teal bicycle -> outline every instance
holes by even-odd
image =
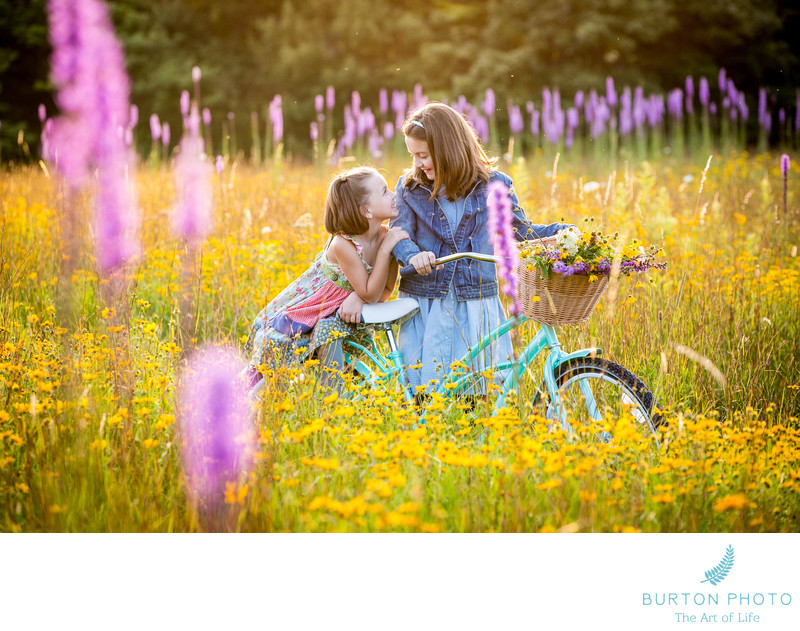
[[[492,366],[491,371],[499,388],[494,404],[495,411],[518,401],[525,376],[534,380],[533,388],[529,388],[529,410],[540,408],[544,417],[564,429],[571,437],[580,425],[590,428],[590,434],[600,441],[608,442],[612,437],[603,427],[603,420],[629,414],[642,436],[658,442],[657,430],[663,421],[652,393],[642,380],[619,364],[601,357],[601,348],[587,348],[570,352],[563,349],[553,326],[537,321],[538,331],[516,357]],[[410,403],[415,400],[406,375],[404,356],[397,343],[393,329],[412,316],[419,308],[416,299],[405,297],[390,302],[364,306],[362,312],[363,325],[374,333],[364,343],[348,338],[343,340],[346,364],[374,388],[393,387],[401,389],[405,400]],[[471,369],[482,352],[501,336],[507,335],[530,320],[526,315],[509,318],[471,347],[458,364],[464,370],[455,370],[438,381],[432,391],[446,398],[460,397],[469,392],[479,380],[486,378],[486,371]],[[436,260],[437,266],[461,259],[469,259],[497,263],[495,256],[472,253],[457,253]],[[390,352],[382,352],[375,334],[383,332]],[[537,379],[537,358],[544,353],[545,357],[541,377]],[[400,274],[405,275],[414,268],[405,268]]]

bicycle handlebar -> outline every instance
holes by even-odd
[[[457,260],[466,258],[479,261],[486,262],[497,263],[501,261],[501,257],[485,254],[469,252],[459,252],[435,259],[434,267],[438,267],[447,263]],[[408,265],[399,270],[400,277],[410,277],[418,274],[413,265]]]

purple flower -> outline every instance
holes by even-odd
[[[44,123],[47,117],[46,112],[46,108],[44,104],[40,104],[38,107],[38,117],[41,123]]]
[[[614,81],[613,77],[607,75],[606,82],[606,102],[609,107],[613,108],[617,103],[617,98]]]
[[[224,171],[225,165],[224,159],[222,155],[217,155],[216,158],[215,162],[216,170],[217,174],[221,175]]]
[[[395,125],[391,122],[384,123],[384,128],[383,135],[386,140],[390,140],[394,137],[395,133]]]
[[[283,135],[282,95],[276,95],[270,103],[269,106],[269,115],[272,125],[272,133],[273,141],[276,145],[281,142]]]
[[[182,116],[187,117],[189,114],[190,106],[190,102],[191,98],[189,92],[185,90],[181,91],[180,104],[180,109]]]
[[[513,208],[509,190],[502,182],[496,181],[489,185],[487,194],[488,224],[489,237],[493,245],[495,255],[501,259],[497,267],[499,277],[501,281],[501,291],[514,300],[510,307],[511,315],[517,315],[522,311],[517,295],[518,278],[516,268],[518,257],[518,249],[512,226],[513,216]]]
[[[157,114],[152,114],[150,117],[150,122],[151,136],[154,141],[161,139],[161,124],[159,118]]]
[[[102,271],[109,272],[114,270],[137,257],[140,252],[140,243],[138,239],[140,220],[136,197],[131,178],[131,161],[126,153],[121,152],[110,155],[97,173],[98,183],[95,205],[94,229],[96,242],[95,246],[98,264]]]
[[[509,126],[512,134],[519,134],[524,128],[524,121],[519,107],[514,105],[509,101],[508,105],[509,119]]]
[[[538,136],[540,132],[540,112],[534,109],[530,113],[531,117],[530,124],[530,131],[533,136]]]
[[[333,86],[328,86],[326,90],[326,108],[329,110],[333,110],[335,103],[335,91]]]
[[[726,71],[724,67],[719,69],[718,80],[718,86],[721,93],[725,93],[727,86],[727,80]]]
[[[212,167],[206,160],[202,138],[199,134],[199,123],[191,123],[180,144],[180,150],[175,163],[176,204],[171,217],[172,232],[194,246],[207,237],[210,232],[213,206]],[[190,121],[200,120],[195,107],[193,106]]]
[[[250,468],[255,450],[255,435],[250,413],[250,406],[245,381],[240,376],[245,364],[232,350],[216,347],[209,347],[199,351],[192,356],[182,374],[178,401],[179,421],[182,443],[182,459],[190,494],[195,500],[203,502],[206,508],[212,508],[222,503],[226,482],[236,484]]]
[[[209,109],[210,108],[203,108],[202,113],[202,118],[204,126],[208,127],[211,125],[212,119],[211,113]]]
[[[325,104],[324,103],[324,99],[323,95],[320,94],[315,96],[315,111],[318,113],[322,113]]]
[[[164,122],[161,128],[161,137],[164,147],[168,147],[170,145],[171,137],[171,131],[170,126],[168,122]]]
[[[309,132],[312,142],[317,143],[319,136],[319,130],[317,122],[313,121],[309,125]]]
[[[790,164],[790,157],[786,154],[782,154],[780,162],[781,173],[785,179],[788,175]]]
[[[667,100],[667,108],[670,115],[678,119],[682,118],[683,110],[683,93],[678,87],[670,91]]]
[[[96,0],[49,0],[48,7],[52,56],[52,80],[56,88],[55,100],[62,113],[55,122],[50,139],[52,145],[49,151],[55,156],[57,168],[69,183],[79,186],[83,184],[90,169],[95,166],[98,170],[94,221],[98,264],[104,274],[132,259],[139,251],[138,231],[140,218],[132,184],[135,180],[134,165],[130,149],[125,144],[125,129],[130,119],[129,86],[122,48],[115,35],[106,4]]]
[[[192,79],[195,86],[196,88],[199,83],[201,79],[201,71],[200,67],[196,66],[195,65],[192,69]]]
[[[382,152],[381,148],[384,141],[383,137],[373,128],[370,132],[368,139],[368,146],[370,153],[374,158],[378,158],[382,156]]]
[[[491,88],[487,88],[485,92],[485,97],[483,102],[481,106],[483,111],[487,117],[493,117],[495,112],[496,104],[495,96],[494,92]]]
[[[388,100],[388,91],[384,88],[379,91],[379,109],[380,113],[385,114],[388,112],[389,105]]]
[[[767,92],[765,88],[759,88],[758,111],[758,117],[759,123],[763,125],[763,122],[766,116],[767,110]]]
[[[686,109],[687,113],[693,113],[694,82],[692,76],[687,76],[685,80],[685,95]]]
[[[707,78],[703,76],[699,79],[699,83],[698,94],[700,104],[704,107],[707,107],[709,104],[710,93],[709,86]]]

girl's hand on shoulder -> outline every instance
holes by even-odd
[[[337,313],[338,317],[345,322],[354,323],[359,323],[361,320],[361,313],[364,302],[354,290],[344,300]]]
[[[427,251],[418,253],[409,260],[409,264],[413,266],[419,275],[424,275],[430,274],[433,271],[436,258],[433,252]]]
[[[405,239],[409,239],[410,237],[408,233],[403,229],[399,227],[390,227],[386,232],[381,245],[387,249],[392,250],[396,244]]]

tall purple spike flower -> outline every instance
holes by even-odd
[[[669,92],[667,99],[667,108],[670,115],[678,119],[682,118],[683,110],[683,92],[678,87]]]
[[[182,90],[180,98],[180,110],[183,117],[186,118],[189,116],[191,99],[190,94],[187,90]]]
[[[513,216],[513,208],[509,189],[502,182],[496,181],[489,185],[487,194],[488,228],[495,255],[501,258],[500,262],[497,268],[501,284],[501,291],[513,300],[509,310],[512,315],[518,315],[522,311],[517,295],[518,277],[516,267],[518,256],[518,249],[512,226]]]
[[[171,217],[172,230],[175,235],[187,241],[190,245],[195,246],[208,236],[211,226],[213,203],[212,167],[206,158],[203,140],[199,132],[200,127],[197,106],[193,104],[189,119],[189,123],[180,144],[180,150],[175,163],[175,177],[177,201]]]
[[[157,114],[152,114],[150,117],[150,122],[151,136],[154,141],[161,139],[161,124],[159,118]]]
[[[281,142],[283,135],[283,124],[282,103],[282,99],[281,95],[276,95],[270,103],[269,106],[269,115],[272,125],[273,143],[276,145]]]
[[[520,107],[515,105],[509,100],[508,104],[509,126],[512,134],[518,134],[524,130],[524,122]]]
[[[388,112],[389,104],[388,93],[386,89],[382,88],[379,92],[379,110],[381,114],[385,114]]]
[[[219,347],[209,347],[200,350],[191,357],[182,375],[179,393],[179,422],[182,440],[182,459],[190,494],[193,499],[204,503],[206,508],[212,508],[222,503],[226,482],[235,483],[249,470],[255,451],[255,438],[254,427],[250,420],[250,406],[246,382],[239,376],[246,365],[232,350]]]
[[[606,82],[606,102],[611,109],[617,105],[617,95],[615,89],[615,85],[613,77],[607,75]]]
[[[130,115],[129,86],[122,48],[115,35],[106,4],[97,0],[48,0],[48,12],[52,50],[52,80],[57,89],[56,101],[62,113],[54,125],[52,142],[57,168],[69,183],[80,186],[93,166],[98,169],[98,185],[94,218],[98,264],[103,273],[109,272],[138,255],[140,248],[138,233],[140,218],[133,187],[133,163],[131,150],[125,144],[123,131],[128,125]]]
[[[690,114],[693,112],[694,84],[693,76],[687,76],[685,80],[685,102],[686,112]]]
[[[709,84],[707,78],[703,75],[699,80],[698,95],[700,104],[704,107],[708,107],[709,103],[710,93]]]
[[[481,108],[487,117],[491,118],[495,115],[496,101],[495,94],[492,88],[487,88],[485,92],[485,97],[482,103]]]
[[[170,126],[168,122],[164,122],[161,128],[161,136],[162,142],[165,148],[169,147],[171,140],[171,130]]]

